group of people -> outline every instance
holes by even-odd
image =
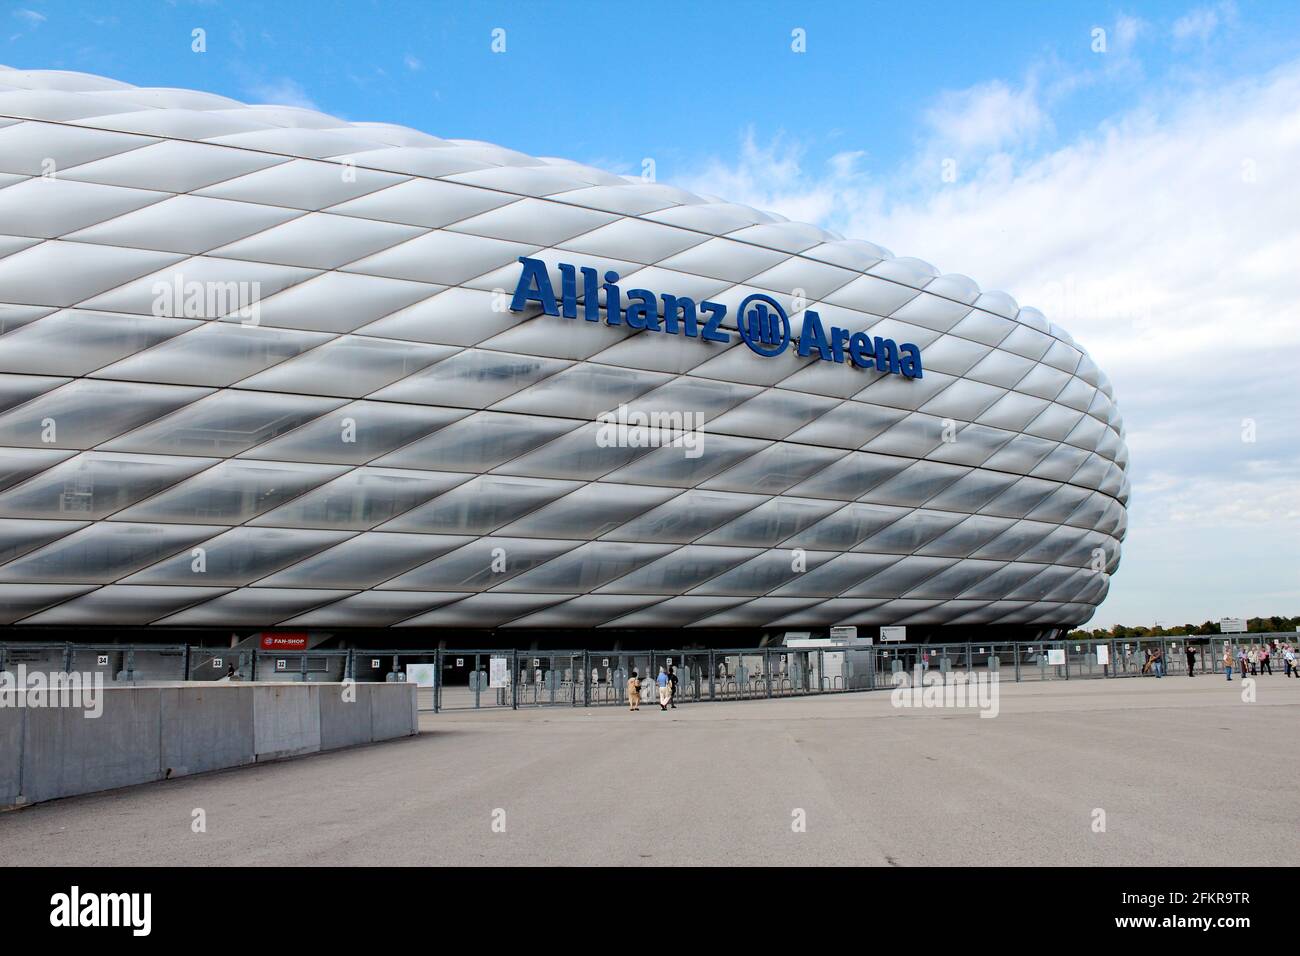
[[[1246,646],[1238,645],[1235,656],[1231,644],[1224,644],[1223,666],[1227,680],[1231,681],[1234,661],[1240,676],[1273,675],[1272,660],[1276,657],[1281,657],[1284,665],[1284,676],[1300,678],[1300,661],[1297,650],[1289,643],[1280,644],[1276,639],[1268,643]]]
[[[1287,643],[1280,643],[1275,639],[1268,643],[1236,646],[1235,652],[1231,643],[1225,643],[1222,664],[1227,680],[1231,680],[1234,667],[1240,676],[1273,674],[1272,661],[1281,657],[1285,667],[1284,676],[1300,678],[1300,650]],[[1143,675],[1152,675],[1158,678],[1165,676],[1166,666],[1163,649],[1157,646],[1145,649],[1145,658],[1140,671]],[[1185,646],[1186,672],[1189,677],[1195,676],[1198,657],[1198,648],[1189,642]]]
[[[663,712],[675,708],[675,700],[678,684],[678,678],[673,666],[669,665],[660,667],[655,683],[657,688],[659,704]],[[637,671],[633,670],[627,682],[628,701],[630,711],[638,711],[641,700],[641,692],[644,681],[640,679]]]

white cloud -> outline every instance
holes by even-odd
[[[417,72],[423,69],[423,65],[421,60],[412,54],[407,53],[404,57],[404,64],[409,71]]]
[[[251,97],[264,104],[298,107],[313,110],[320,110],[319,106],[314,102],[297,81],[284,77],[268,80],[249,82],[245,87]]]
[[[837,205],[851,191],[856,199],[860,194],[856,190],[869,188],[856,169],[864,155],[859,151],[838,153],[828,161],[829,172],[823,177],[808,176],[803,167],[804,144],[784,136],[777,136],[768,146],[756,142],[753,129],[744,133],[737,159],[730,163],[716,157],[700,171],[677,180],[674,184],[696,192],[779,212],[788,218],[800,221],[825,223],[836,216]]]
[[[937,148],[950,150],[959,156],[975,151],[999,150],[1009,145],[1032,141],[1049,121],[1038,101],[1037,84],[1031,81],[1017,90],[999,79],[967,89],[943,94],[936,105],[926,112],[925,119]]]
[[[1204,620],[1216,600],[1252,613],[1278,613],[1294,606],[1251,604],[1246,594],[1300,597],[1295,558],[1300,527],[1300,402],[1293,387],[1300,358],[1300,196],[1293,177],[1300,164],[1300,66],[1300,60],[1268,74],[1226,84],[1153,88],[1147,100],[1067,143],[1031,158],[1002,150],[1043,122],[1011,88],[987,84],[968,91],[969,119],[955,124],[973,150],[956,183],[945,186],[936,177],[919,189],[913,159],[886,177],[865,175],[860,163],[839,157],[824,168],[805,169],[804,152],[784,141],[764,147],[747,138],[735,163],[715,162],[686,185],[825,226],[974,277],[984,289],[1004,289],[1069,330],[1111,376],[1128,428],[1134,486],[1130,540],[1141,536],[1140,562],[1127,558],[1097,619],[1102,624],[1143,615]],[[1204,542],[1177,578],[1164,577],[1158,542]],[[1230,578],[1240,593],[1224,594],[1228,579],[1218,566],[1226,554],[1254,554],[1255,576]],[[997,99],[1013,108],[1005,123],[989,117],[984,105]],[[937,111],[958,101],[945,97]]]
[[[1110,53],[1125,56],[1132,54],[1138,39],[1147,27],[1146,22],[1135,16],[1120,14],[1117,18],[1112,36],[1113,40],[1110,49]]]
[[[1215,5],[1196,8],[1174,22],[1172,32],[1176,40],[1183,41],[1196,40],[1204,44],[1222,26],[1231,26],[1237,21],[1237,8],[1233,0],[1226,0]]]
[[[47,19],[44,15],[34,10],[22,8],[11,11],[13,17],[21,22],[17,32],[7,36],[10,42],[19,40],[38,29]]]
[[[1204,390],[1286,359],[1300,363],[1300,194],[1290,173],[1300,162],[1300,64],[1266,78],[1173,98],[1169,108],[1142,109],[1115,119],[1089,135],[1014,172],[988,169],[966,182],[909,203],[856,211],[843,231],[881,241],[903,254],[918,253],[947,270],[967,271],[984,287],[1007,288],[1023,303],[1041,307],[1083,342],[1115,381],[1123,403],[1165,418],[1175,407],[1143,409],[1142,396],[1156,383],[1191,402],[1177,407],[1205,407]],[[1269,419],[1268,389],[1243,398],[1239,414]],[[1180,435],[1178,445],[1205,439]]]

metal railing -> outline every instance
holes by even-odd
[[[503,709],[549,706],[629,706],[629,680],[641,681],[643,704],[658,703],[656,681],[661,667],[677,678],[673,704],[798,696],[891,689],[898,673],[997,672],[1000,679],[1017,682],[1186,675],[1191,664],[1186,637],[980,642],[937,644],[882,643],[871,646],[721,648],[646,650],[365,649],[268,650],[179,645],[24,642],[0,643],[0,670],[102,673],[105,683],[147,684],[180,681],[415,681],[420,710]],[[1238,651],[1248,651],[1247,672],[1263,670],[1259,649],[1274,637],[1294,646],[1295,635],[1245,634],[1193,638],[1196,674],[1223,674],[1225,644],[1230,647],[1234,673],[1240,671]],[[1285,669],[1280,653],[1271,657],[1271,672],[1282,675]]]

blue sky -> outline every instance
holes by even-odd
[[[447,137],[484,139],[529,153],[570,158],[630,174],[653,158],[658,179],[809,221],[913,255],[1041,308],[1085,345],[1113,380],[1129,432],[1135,490],[1123,563],[1095,624],[1177,622],[1300,610],[1300,402],[1293,389],[1300,344],[1300,4],[1220,0],[1116,4],[1079,2],[889,3],[638,3],[93,2],[21,0],[0,10],[0,62],[19,68],[82,70],[141,85],[197,88],[244,100],[309,106],[353,120],[397,122]],[[191,30],[206,30],[206,53],[191,52]],[[806,31],[806,53],[790,49],[795,28]],[[505,53],[490,49],[496,28],[505,29]]]
[[[295,100],[348,119],[397,122],[449,137],[485,139],[530,153],[600,160],[606,167],[639,173],[642,157],[654,156],[663,180],[689,172],[701,155],[733,150],[748,130],[762,141],[779,135],[800,139],[813,160],[849,150],[864,151],[866,167],[888,171],[910,154],[925,131],[917,124],[939,97],[1040,65],[1045,86],[1095,68],[1091,29],[1108,28],[1111,48],[1121,42],[1114,25],[1123,16],[1169,25],[1190,11],[1186,2],[1146,3],[1137,9],[1109,4],[1028,2],[902,4],[890,2],[757,3],[699,2],[375,2],[327,0],[263,2],[107,2],[19,0],[8,20],[2,61],[17,67],[64,68],[95,72],[139,85],[195,87],[244,100]],[[1225,74],[1295,56],[1300,36],[1300,4],[1244,5],[1236,16],[1249,27],[1217,39],[1212,53],[1195,44],[1153,52],[1119,78],[1076,88],[1038,145],[1062,141],[1110,114],[1153,76],[1210,66]],[[791,52],[791,30],[807,31],[807,53]],[[491,30],[506,30],[506,54],[491,52]],[[191,52],[191,30],[207,32],[207,53]]]

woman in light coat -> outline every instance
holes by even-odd
[[[640,696],[640,682],[637,671],[633,670],[630,677],[627,682],[627,691],[630,711],[634,711],[639,710]]]

